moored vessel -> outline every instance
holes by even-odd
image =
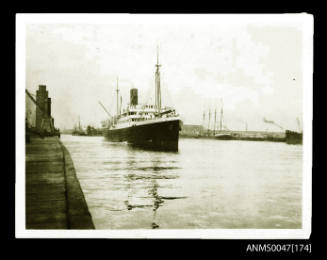
[[[286,137],[286,143],[289,144],[302,144],[303,136],[304,135],[300,132],[298,132],[287,130],[285,131]]]
[[[172,107],[162,107],[161,104],[160,76],[158,56],[157,54],[157,60],[155,76],[155,105],[149,105],[148,104],[142,105],[138,104],[138,91],[135,87],[130,90],[130,102],[121,114],[119,102],[119,96],[118,79],[117,82],[117,112],[116,116],[112,116],[109,121],[109,126],[104,131],[105,138],[111,141],[118,142],[123,142],[125,141],[132,145],[150,149],[172,151],[178,151],[179,132],[181,129],[179,116]]]

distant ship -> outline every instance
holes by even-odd
[[[232,140],[235,138],[231,135],[233,134],[227,133],[219,133],[221,134],[216,134],[214,135],[215,139],[220,140]]]
[[[285,136],[286,140],[286,143],[289,144],[302,144],[303,140],[303,135],[302,133],[288,130],[285,131],[286,137]]]
[[[80,116],[79,119],[78,126],[75,125],[73,130],[72,135],[76,136],[74,135],[81,136],[85,136],[86,134],[86,133],[82,128],[80,122]]]
[[[285,139],[287,144],[302,144],[303,140],[303,134],[301,130],[300,121],[298,117],[296,118],[298,126],[300,132],[290,131],[292,130],[286,130],[285,133]]]
[[[130,103],[122,113],[120,112],[118,81],[117,79],[117,115],[110,118],[108,127],[104,129],[104,135],[107,140],[118,142],[123,142],[125,141],[136,146],[153,149],[172,151],[178,151],[179,132],[181,129],[181,122],[179,116],[173,108],[169,107],[161,107],[160,77],[158,52],[155,76],[155,105],[138,105],[138,91],[135,87],[130,90]]]

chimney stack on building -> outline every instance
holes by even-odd
[[[42,126],[41,125],[43,120],[46,119],[44,115],[48,115],[48,92],[45,85],[39,85],[39,89],[36,92],[36,101],[38,105],[37,107],[36,105],[36,127],[37,129],[41,129]]]
[[[36,92],[36,102],[39,106],[36,106],[36,128],[40,130],[46,128],[50,131],[51,131],[51,129],[54,125],[54,120],[51,115],[51,98],[48,97],[48,92],[46,89],[46,85],[39,85],[39,89]]]

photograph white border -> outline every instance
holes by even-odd
[[[16,238],[177,238],[226,239],[309,239],[311,232],[312,204],[312,130],[313,108],[313,15],[301,13],[299,14],[16,14],[16,40],[15,44],[16,50],[16,169],[15,198],[15,226]],[[302,60],[303,82],[303,146],[302,225],[302,229],[183,229],[151,230],[140,229],[126,230],[26,230],[25,225],[25,95],[26,81],[25,68],[26,64],[25,60],[26,54],[25,46],[26,38],[26,25],[31,24],[127,24],[136,22],[158,24],[197,24],[218,23],[223,22],[225,26],[243,23],[241,21],[257,23],[261,25],[288,25],[297,26],[303,31],[303,56]]]

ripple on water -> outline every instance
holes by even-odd
[[[224,141],[193,139],[180,139],[178,153],[165,153],[136,149],[124,143],[111,143],[98,136],[93,138],[62,135],[62,141],[70,152],[96,228],[104,229],[145,228],[149,229],[184,228],[301,228],[302,212],[302,146],[289,146],[281,143]]]

